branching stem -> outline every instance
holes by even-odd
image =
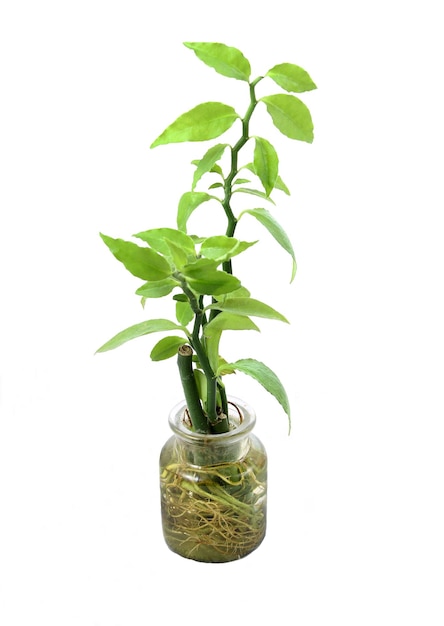
[[[231,149],[231,167],[230,172],[225,180],[224,189],[224,198],[222,203],[228,222],[226,236],[233,238],[237,223],[236,219],[231,208],[231,202],[233,191],[232,187],[234,179],[238,172],[238,156],[240,151],[249,139],[249,125],[251,117],[257,104],[255,92],[255,88],[258,83],[264,77],[259,77],[250,84],[250,103],[245,116],[242,121],[242,135],[238,141]],[[232,274],[232,268],[231,259],[223,263],[223,270]]]
[[[173,277],[178,280],[184,293],[188,299],[194,315],[194,325],[192,334],[189,338],[190,343],[196,354],[207,381],[206,414],[207,422],[205,426],[201,425],[202,415],[205,421],[205,415],[198,397],[196,401],[197,388],[193,377],[194,388],[189,378],[189,367],[192,374],[191,356],[188,355],[186,361],[180,350],[188,346],[180,347],[178,360],[183,386],[189,385],[189,389],[185,393],[189,393],[191,405],[188,406],[193,424],[199,424],[198,428],[204,427],[204,432],[210,430],[214,432],[227,432],[229,428],[227,398],[224,385],[217,378],[211,366],[201,338],[203,327],[207,324],[207,319],[203,309],[203,295],[198,300],[182,275],[177,271]],[[231,167],[228,175],[224,182],[224,196],[222,203],[228,222],[226,232],[226,236],[233,238],[238,221],[231,208],[231,201],[233,193],[233,182],[238,172],[238,156],[240,151],[249,140],[249,122],[257,104],[255,92],[255,87],[263,77],[259,77],[249,85],[250,93],[250,103],[242,122],[242,134],[238,141],[231,149]],[[229,259],[223,263],[223,270],[232,275],[232,263]],[[222,407],[217,408],[217,394],[218,390],[221,400]],[[210,322],[218,312],[216,308],[210,313]]]
[[[206,412],[210,425],[219,432],[226,432],[228,429],[228,422],[225,426],[221,423],[228,420],[221,419],[217,412],[217,378],[212,368],[205,350],[200,338],[201,330],[205,324],[205,314],[192,290],[189,287],[184,277],[177,271],[174,276],[179,281],[184,294],[187,296],[195,317],[193,331],[190,338],[190,342],[196,354],[206,378],[207,382]]]

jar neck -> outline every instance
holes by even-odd
[[[169,424],[176,437],[177,442],[181,447],[188,461],[196,465],[209,464],[216,464],[235,461],[240,459],[248,452],[250,444],[250,434],[255,425],[256,417],[252,408],[239,398],[229,397],[229,421],[231,428],[228,432],[217,434],[206,434],[194,432],[189,427],[185,400],[174,407],[169,416]]]

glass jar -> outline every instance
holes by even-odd
[[[252,433],[256,419],[254,411],[240,399],[230,397],[229,402],[229,418],[231,429],[227,434],[202,434],[191,431],[187,425],[187,412],[184,400],[170,412],[169,423],[174,435],[165,443],[160,456],[160,475],[162,526],[166,543],[172,551],[184,557],[205,562],[226,562],[242,558],[257,548],[264,539],[266,528],[267,458],[262,442]]]

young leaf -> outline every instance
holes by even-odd
[[[200,257],[191,263],[187,264],[183,269],[184,274],[188,277],[198,279],[205,275],[209,272],[216,270],[219,264],[213,260]]]
[[[280,176],[278,175],[276,179],[275,186],[275,188],[284,192],[288,195],[290,195],[290,192]],[[247,169],[256,175],[256,171],[254,166],[252,162],[248,164],[243,166],[241,169]],[[232,184],[235,184],[236,180],[235,182]]]
[[[168,256],[170,257],[173,265],[176,269],[180,269],[190,261],[190,257],[184,249],[172,241],[168,239],[165,240],[168,246],[170,251]]]
[[[294,280],[297,268],[295,254],[291,242],[283,228],[275,219],[271,213],[265,209],[261,208],[257,208],[255,209],[247,210],[243,211],[239,218],[240,219],[243,214],[249,214],[256,218],[262,225],[266,227],[269,232],[274,238],[290,255],[293,261],[291,278],[290,283]]]
[[[223,235],[218,236],[208,237],[202,244],[200,252],[205,257],[221,263],[239,254],[256,243],[257,242],[242,242],[234,238]]]
[[[203,141],[212,139],[219,136],[228,130],[239,116],[232,107],[218,102],[208,102],[199,105],[177,118],[171,125],[167,127],[159,137],[151,144],[151,148],[161,145],[172,143]]]
[[[104,352],[118,347],[132,339],[156,332],[175,330],[181,330],[186,333],[186,329],[166,319],[153,319],[136,324],[120,332],[98,349],[97,352]]]
[[[230,298],[239,297],[250,297],[251,294],[250,294],[249,290],[242,286],[232,292],[230,292]],[[226,297],[222,296],[222,299]]]
[[[216,173],[223,177],[223,172],[220,166],[216,164],[209,170],[212,173]],[[191,163],[197,167],[199,165],[200,161],[201,160],[193,160]]]
[[[265,193],[259,190],[247,188],[241,187],[243,188],[238,188],[233,190],[233,194],[236,193],[244,193],[256,196],[275,204],[275,202]]]
[[[219,344],[223,330],[254,330],[259,331],[259,329],[250,318],[225,312],[221,312],[207,324],[204,329],[205,343],[208,356],[212,369],[215,371],[219,365],[220,358],[219,355]]]
[[[240,281],[230,274],[223,271],[217,270],[218,263],[209,259],[201,258],[195,262],[187,265],[182,270],[187,282],[192,289],[199,294],[204,295],[219,295],[231,292],[240,287]]]
[[[300,93],[316,89],[316,86],[307,72],[299,66],[288,63],[282,63],[275,66],[268,71],[266,75],[273,79],[279,86],[289,92]]]
[[[202,256],[215,261],[222,262],[230,258],[231,254],[235,249],[238,243],[237,239],[223,235],[207,237],[201,245],[200,252]]]
[[[194,255],[195,253],[195,246],[192,238],[187,235],[183,231],[170,228],[157,228],[144,231],[139,233],[134,236],[144,241],[150,245],[150,247],[161,253],[162,255],[169,256],[171,255],[170,249],[168,245],[168,241],[172,242],[177,246],[183,249],[187,254]]]
[[[277,180],[276,178],[275,188],[282,191],[287,195],[290,195],[290,192],[288,188],[285,184],[280,176],[278,175]]]
[[[230,274],[223,271],[214,270],[212,271],[208,271],[204,276],[195,278],[187,278],[187,281],[192,289],[199,294],[206,295],[220,295],[229,293],[240,287],[240,281]]]
[[[137,295],[143,296],[143,298],[159,298],[169,294],[178,284],[175,280],[168,278],[158,281],[150,281],[141,286],[136,292]]]
[[[221,365],[217,372],[218,375],[225,373],[230,373],[234,371],[239,371],[250,376],[259,382],[268,392],[272,394],[281,405],[288,417],[289,431],[291,427],[291,420],[289,400],[285,390],[277,375],[267,366],[263,363],[254,359],[242,359],[233,363]]]
[[[185,326],[190,323],[190,322],[194,317],[194,313],[188,301],[183,302],[179,301],[176,302],[176,318],[179,323],[183,326]]]
[[[216,196],[213,196],[204,192],[185,192],[181,197],[178,205],[177,222],[178,228],[186,234],[187,221],[192,213],[199,205],[212,199],[219,200]]]
[[[192,190],[194,191],[196,184],[205,173],[211,172],[213,168],[216,163],[222,156],[228,144],[218,144],[208,150],[202,159],[198,161],[196,170],[193,177]]]
[[[194,367],[194,376],[198,391],[199,396],[204,403],[207,396],[207,380],[205,375],[203,371]]]
[[[249,82],[251,70],[249,61],[244,56],[238,49],[219,43],[197,42],[184,42],[185,46],[193,50],[198,58],[224,76],[229,77]]]
[[[153,348],[150,354],[150,358],[154,361],[158,361],[165,360],[172,357],[177,355],[178,348],[185,343],[183,338],[175,336],[168,336],[160,340]]]
[[[239,315],[248,316],[253,316],[277,320],[288,323],[288,320],[280,313],[268,305],[258,300],[247,297],[234,297],[234,298],[227,296],[227,297],[217,302],[207,306],[206,309],[215,309]]]
[[[219,332],[226,330],[254,330],[259,331],[259,328],[249,317],[226,312],[221,312],[209,322],[206,325],[204,329],[204,335],[208,338]]]
[[[126,268],[130,273],[139,278],[150,281],[156,281],[164,279],[171,275],[171,267],[165,258],[150,248],[142,248],[131,242],[120,239],[116,239],[100,234],[101,238],[108,247],[112,253]]]
[[[310,112],[306,106],[301,100],[294,96],[285,94],[278,94],[262,97],[261,99],[265,104],[274,124],[282,134],[292,139],[304,141],[310,143],[313,141],[313,124]]]
[[[260,137],[255,137],[254,162],[254,168],[257,175],[260,179],[264,187],[267,196],[269,196],[275,185],[278,174],[278,156],[273,146],[267,140]]]
[[[257,239],[256,241],[250,242],[243,241],[239,241],[234,251],[231,255],[231,258],[238,255],[249,248],[259,242],[258,241]]]

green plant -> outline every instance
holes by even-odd
[[[313,125],[309,109],[294,93],[306,92],[316,88],[308,73],[297,65],[286,63],[275,65],[264,75],[251,80],[250,63],[238,49],[219,43],[184,43],[200,60],[223,76],[245,82],[249,92],[249,105],[243,118],[232,106],[219,102],[206,102],[181,115],[152,143],[151,148],[170,143],[207,141],[219,137],[238,123],[240,127],[239,139],[234,144],[220,143],[210,146],[199,160],[193,161],[194,170],[191,188],[180,197],[177,214],[177,228],[156,228],[137,233],[135,237],[146,245],[142,246],[133,242],[100,235],[112,254],[135,276],[146,282],[135,291],[144,305],[148,299],[172,296],[177,320],[153,319],[136,324],[119,333],[101,347],[98,353],[113,349],[134,338],[156,332],[169,333],[152,348],[151,357],[155,362],[177,355],[179,371],[193,430],[214,434],[229,430],[227,397],[224,376],[239,371],[255,379],[279,401],[290,420],[290,407],[285,389],[276,374],[262,362],[249,358],[228,362],[219,355],[221,336],[228,330],[259,330],[252,318],[265,318],[286,322],[286,318],[272,307],[252,297],[245,285],[233,273],[233,259],[258,242],[235,239],[236,227],[240,220],[253,218],[263,225],[281,247],[290,255],[292,263],[291,282],[296,272],[295,254],[290,239],[270,211],[262,207],[243,210],[236,215],[233,205],[235,194],[248,194],[274,204],[270,194],[275,190],[290,193],[280,176],[278,155],[271,142],[260,136],[250,136],[250,121],[258,105],[264,105],[275,127],[288,138],[311,143],[313,139]],[[193,212],[208,202],[217,202],[227,219],[225,233],[202,238],[198,233],[187,234],[188,221]],[[256,86],[267,77],[286,92],[256,97]],[[243,163],[240,158],[248,152],[254,156]],[[250,179],[260,184],[261,189],[256,188]],[[206,180],[206,191],[200,190]]]

